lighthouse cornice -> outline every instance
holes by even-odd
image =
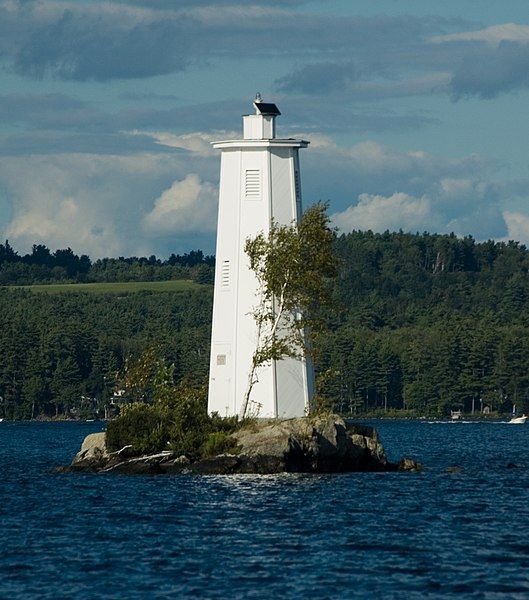
[[[255,148],[282,147],[305,148],[311,143],[305,140],[287,139],[282,139],[275,138],[271,139],[250,140],[248,139],[230,140],[218,141],[211,143],[213,147],[218,149],[233,148]]]

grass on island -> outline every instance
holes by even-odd
[[[18,289],[27,290],[36,293],[42,293],[53,294],[79,292],[100,293],[131,293],[143,291],[162,292],[181,292],[195,290],[206,287],[191,280],[170,280],[168,281],[150,281],[143,282],[139,281],[129,282],[95,283],[44,284],[21,286],[7,286],[11,289]]]

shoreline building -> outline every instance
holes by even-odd
[[[275,104],[262,102],[259,93],[254,102],[255,114],[243,116],[243,139],[214,142],[213,147],[221,150],[221,159],[217,239],[208,405],[209,413],[218,412],[221,417],[240,414],[248,386],[248,379],[257,342],[257,328],[252,312],[258,302],[256,277],[249,267],[249,261],[244,249],[246,239],[269,230],[271,220],[286,225],[299,220],[302,214],[300,172],[298,151],[310,143],[303,140],[275,138],[275,118],[281,114]],[[258,381],[253,387],[247,412],[260,418],[285,418],[305,416],[314,390],[314,375],[312,362],[308,360],[286,358],[260,367],[257,372]]]

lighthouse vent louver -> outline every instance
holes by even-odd
[[[224,260],[221,266],[221,275],[220,279],[221,289],[228,290],[230,289],[230,260]]]
[[[246,199],[253,200],[259,200],[261,196],[261,183],[260,170],[257,169],[245,170],[245,195]]]

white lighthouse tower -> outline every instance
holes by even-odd
[[[298,149],[307,147],[308,141],[275,138],[275,118],[281,114],[275,104],[263,103],[258,93],[253,105],[256,113],[243,117],[243,139],[214,142],[213,146],[221,150],[220,184],[210,368],[208,411],[223,416],[239,415],[248,385],[248,378],[257,342],[257,327],[251,312],[258,303],[256,279],[244,250],[245,239],[268,231],[272,219],[281,224],[289,224],[300,219],[302,210]],[[306,415],[313,392],[314,384],[313,366],[309,360],[287,358],[262,367],[257,371],[258,381],[253,388],[248,409],[251,414],[264,418],[286,418]]]

